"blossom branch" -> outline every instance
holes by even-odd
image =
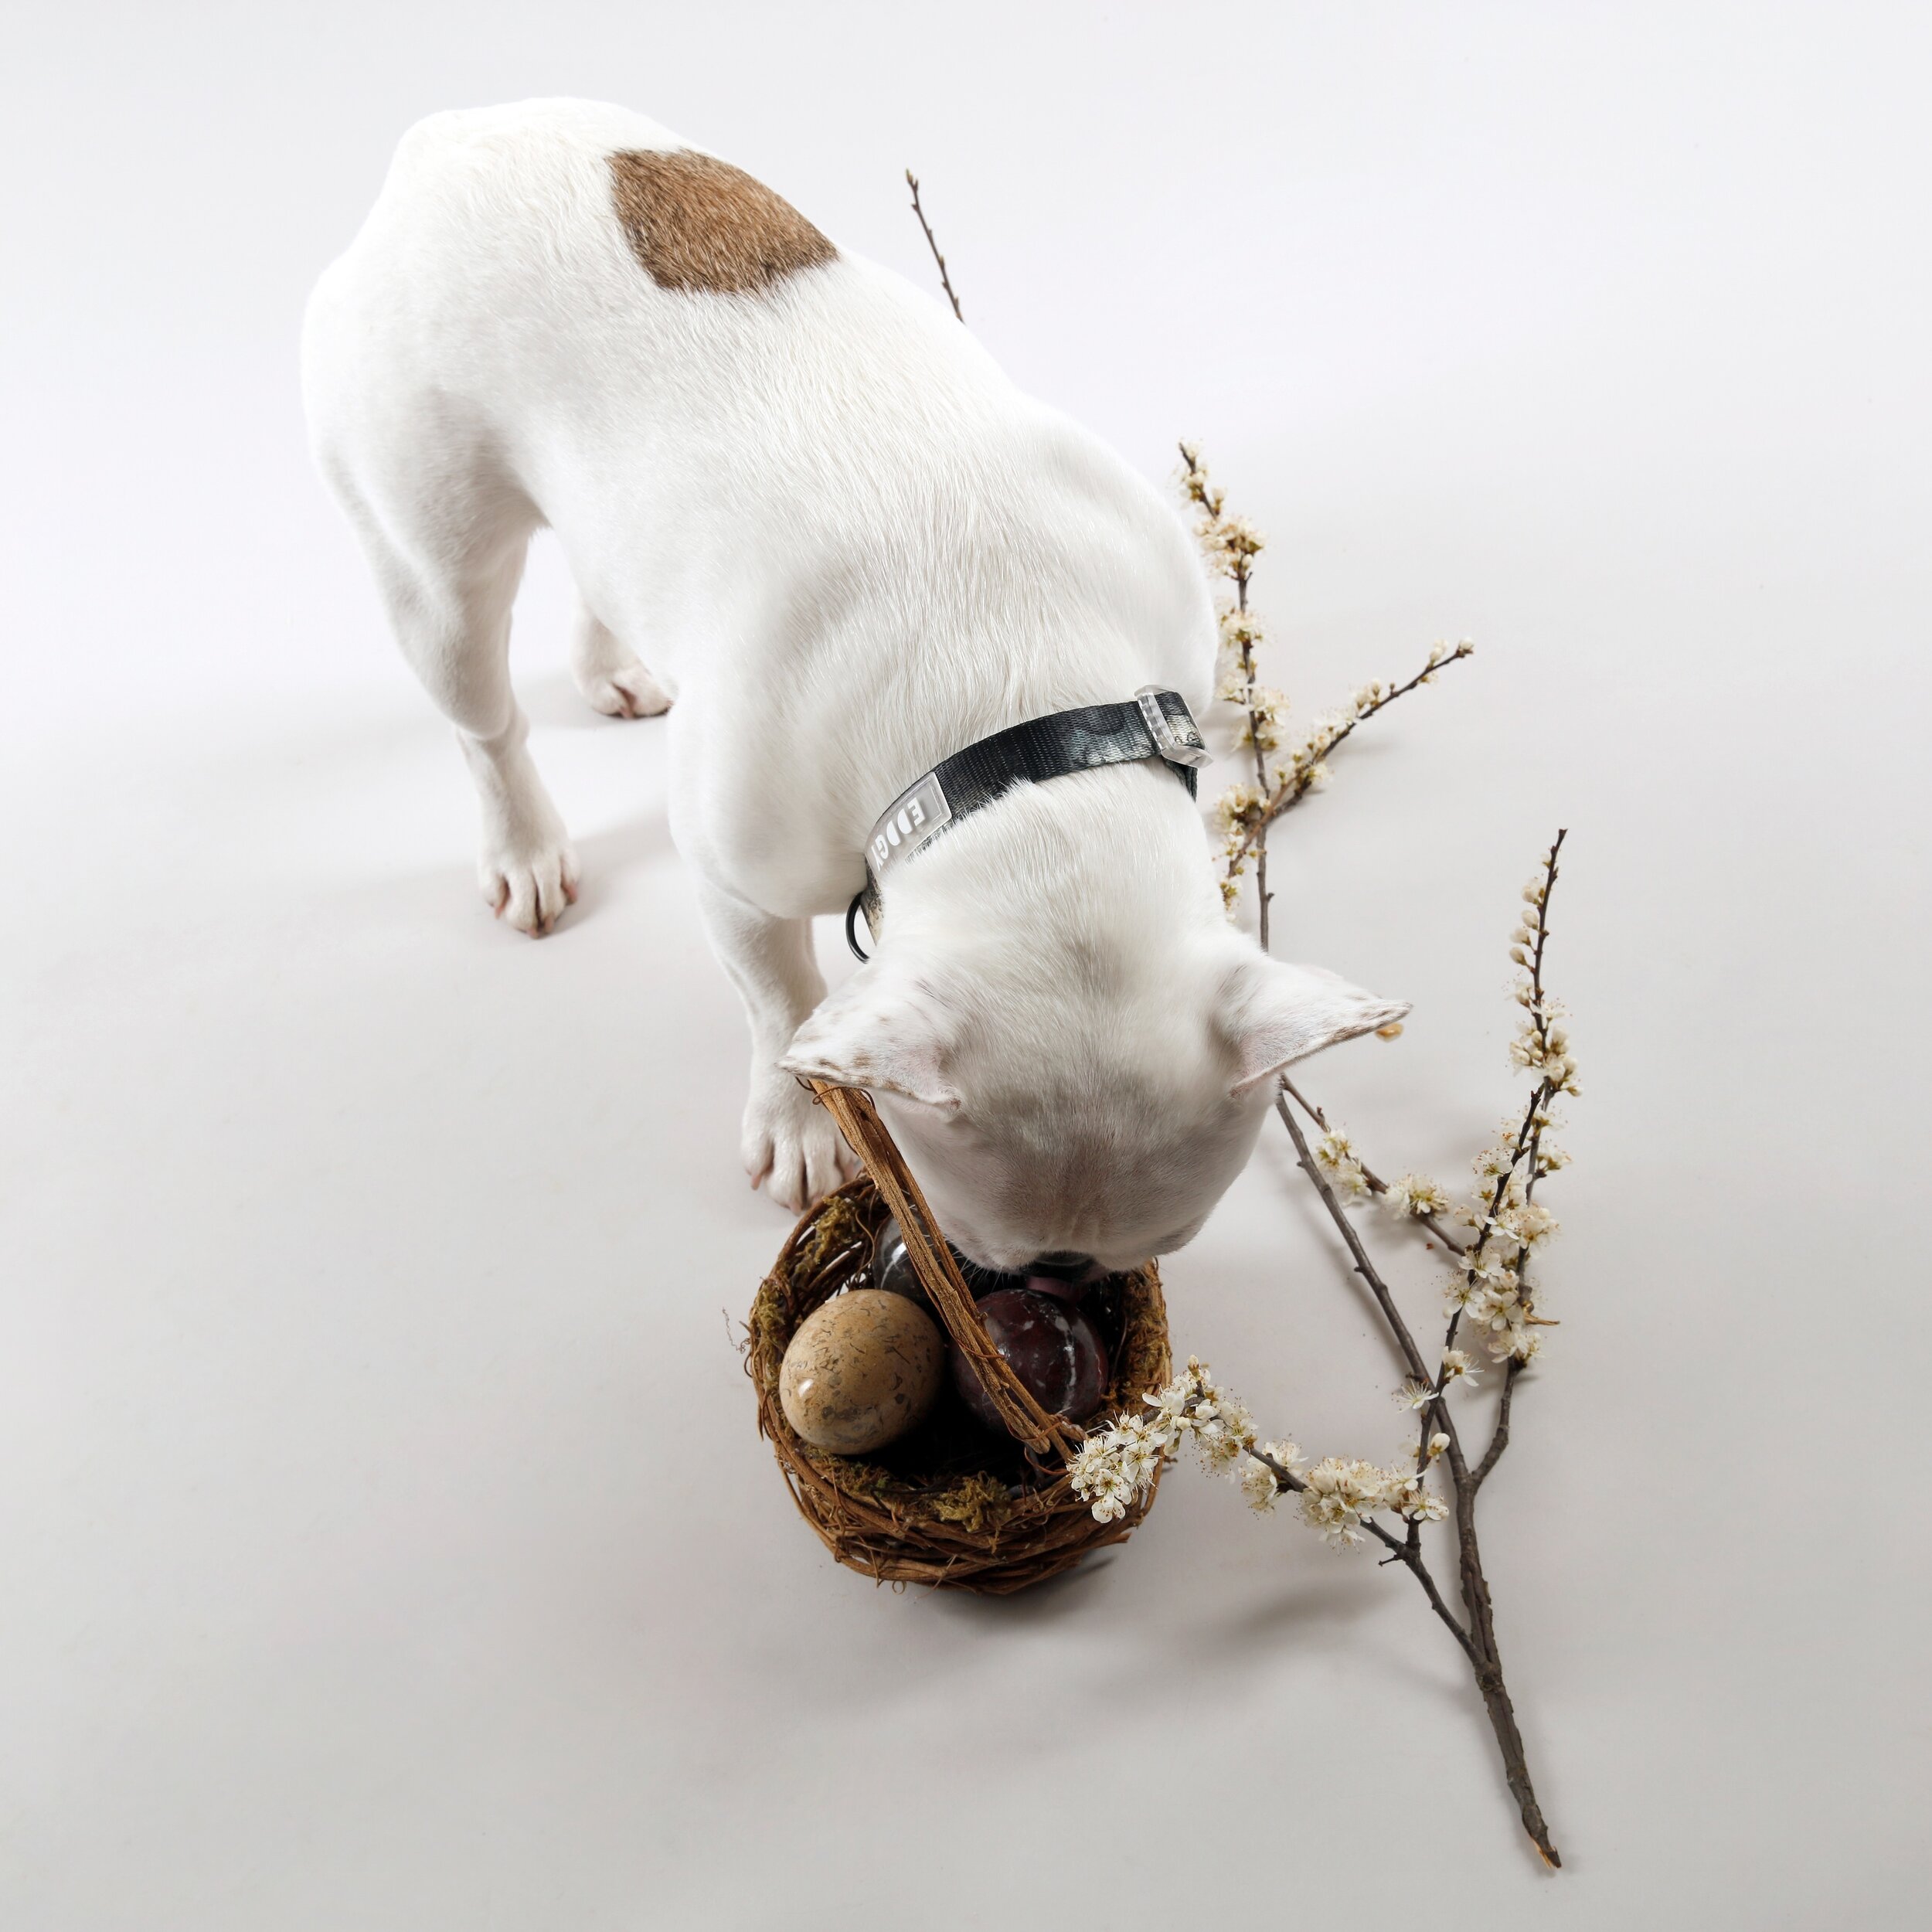
[[[1209,1369],[1191,1358],[1185,1369],[1162,1389],[1144,1394],[1139,1410],[1117,1415],[1110,1427],[1093,1432],[1069,1464],[1075,1491],[1091,1502],[1096,1519],[1114,1521],[1150,1490],[1157,1471],[1191,1444],[1205,1472],[1232,1476],[1258,1513],[1269,1513],[1284,1493],[1297,1497],[1301,1519],[1337,1549],[1376,1540],[1413,1573],[1433,1608],[1480,1673],[1490,1662],[1445,1600],[1420,1552],[1420,1524],[1443,1519],[1447,1506],[1425,1485],[1428,1458],[1419,1454],[1410,1468],[1383,1468],[1367,1462],[1329,1458],[1303,1473],[1301,1452],[1292,1441],[1259,1442],[1253,1418],[1239,1400],[1214,1383]],[[1399,1538],[1375,1519],[1378,1512],[1407,1519],[1407,1533]]]
[[[1526,911],[1512,940],[1512,955],[1529,974],[1517,995],[1527,1015],[1511,1057],[1537,1077],[1521,1120],[1506,1124],[1502,1141],[1475,1164],[1484,1189],[1469,1219],[1475,1236],[1459,1250],[1440,1366],[1432,1376],[1423,1365],[1413,1333],[1342,1206],[1332,1173],[1359,1192],[1397,1193],[1386,1184],[1375,1190],[1345,1138],[1318,1117],[1301,1095],[1294,1098],[1324,1129],[1321,1150],[1311,1147],[1284,1093],[1276,1100],[1301,1167],[1315,1187],[1411,1372],[1399,1398],[1421,1413],[1414,1466],[1423,1468],[1438,1446],[1450,1468],[1460,1585],[1468,1625],[1437,1612],[1456,1630],[1477,1680],[1523,1824],[1539,1853],[1553,1867],[1560,1862],[1533,1789],[1519,1727],[1503,1675],[1491,1594],[1481,1560],[1475,1515],[1478,1492],[1508,1445],[1515,1382],[1539,1345],[1533,1329],[1553,1325],[1537,1311],[1529,1277],[1531,1252],[1555,1231],[1555,1223],[1534,1201],[1536,1183],[1565,1160],[1545,1139],[1551,1105],[1560,1094],[1577,1092],[1575,1063],[1542,976],[1549,905],[1564,834],[1560,832],[1522,897]],[[1444,1394],[1453,1380],[1475,1378],[1469,1358],[1454,1345],[1464,1315],[1483,1328],[1492,1352],[1505,1359],[1495,1431],[1481,1462],[1472,1468],[1465,1460]],[[1402,1539],[1380,1532],[1380,1539],[1424,1581],[1420,1558],[1420,1520],[1412,1515]],[[1399,1185],[1410,1209],[1423,1185],[1410,1175]]]

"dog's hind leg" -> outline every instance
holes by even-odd
[[[400,422],[390,417],[371,449],[318,437],[318,459],[362,544],[401,651],[432,699],[454,726],[477,787],[484,819],[478,881],[492,910],[512,927],[535,936],[550,931],[577,894],[578,864],[562,822],[526,749],[529,724],[512,692],[507,665],[511,611],[532,532],[541,521],[532,505],[481,444],[454,433],[447,421]]]
[[[634,655],[600,619],[579,590],[576,594],[571,628],[570,661],[574,680],[585,699],[597,710],[613,716],[633,719],[658,716],[668,709],[673,699]]]

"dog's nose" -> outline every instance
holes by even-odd
[[[1072,1282],[1082,1281],[1097,1271],[1097,1264],[1090,1256],[1065,1251],[1056,1251],[1037,1256],[1026,1268],[1026,1274]]]

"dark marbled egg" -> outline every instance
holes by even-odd
[[[1028,1287],[1002,1290],[982,1298],[977,1304],[992,1340],[1017,1377],[1045,1410],[1083,1421],[1100,1403],[1107,1381],[1107,1352],[1097,1328],[1076,1305]],[[1004,1434],[1004,1427],[974,1371],[956,1349],[951,1357],[954,1388],[977,1418],[988,1428]]]

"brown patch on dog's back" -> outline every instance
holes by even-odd
[[[832,261],[837,253],[830,241],[791,205],[743,171],[714,158],[687,150],[623,151],[608,155],[615,206],[633,253],[655,282],[662,287],[716,293],[757,292],[802,269]]]

